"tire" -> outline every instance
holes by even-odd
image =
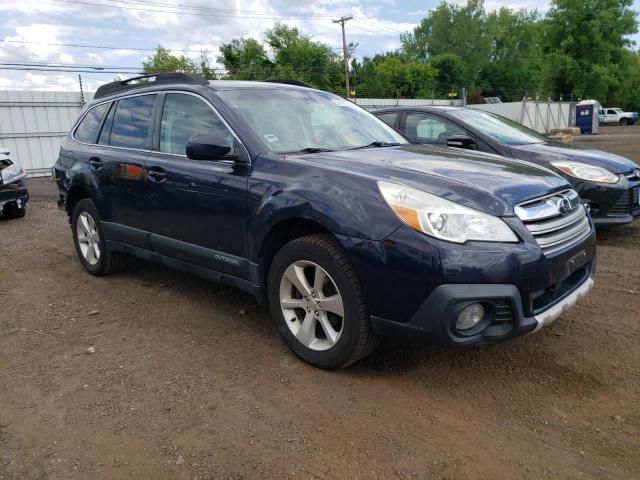
[[[289,349],[305,362],[323,369],[343,368],[361,359],[373,351],[379,342],[372,330],[360,281],[350,262],[328,235],[311,235],[294,240],[282,247],[273,260],[268,276],[267,291],[271,316],[278,331]],[[301,292],[306,288],[311,295],[305,295]]]
[[[629,124],[629,119],[625,118],[621,118],[619,122],[621,126],[625,126]]]
[[[25,216],[26,212],[26,205],[21,206],[23,207],[18,207],[17,203],[13,202],[12,203],[8,203],[4,205],[2,212],[3,217],[6,219],[12,219],[21,218]]]
[[[106,243],[100,223],[100,218],[94,203],[91,199],[81,199],[75,207],[72,216],[72,233],[77,254],[84,268],[93,275],[102,276],[117,272],[124,268],[127,258],[123,253],[109,251],[106,247]]]

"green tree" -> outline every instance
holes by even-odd
[[[333,91],[339,91],[344,80],[342,63],[336,53],[328,45],[314,41],[309,37],[301,34],[297,28],[279,24],[272,29],[266,32],[266,42],[273,53],[273,74],[276,78],[299,80],[312,85],[318,88]]]
[[[437,70],[436,85],[436,93],[440,96],[445,96],[450,92],[459,92],[465,81],[464,78],[465,70],[463,60],[455,54],[449,53],[445,53],[431,57],[430,65]]]
[[[504,101],[520,100],[528,92],[535,91],[538,84],[541,59],[540,46],[540,27],[538,13],[524,10],[514,11],[507,8],[490,12],[487,19],[487,30],[492,42],[492,46],[489,61],[483,65],[478,75],[477,84],[486,96],[498,96]]]
[[[454,54],[462,60],[464,70],[463,75],[463,81],[466,86],[474,85],[478,73],[482,67],[489,59],[492,43],[487,31],[487,16],[482,0],[470,0],[462,6],[444,1],[435,9],[430,12],[411,33],[401,34],[402,49],[409,59],[421,62],[427,62],[433,57],[445,54]]]
[[[631,99],[628,94],[626,99],[620,92],[624,84],[628,85],[629,62],[633,63],[633,55],[630,49],[632,45],[628,37],[638,31],[637,14],[631,8],[634,0],[554,0],[551,9],[543,23],[543,37],[542,50],[545,55],[542,68],[540,86],[543,91],[556,94],[572,95],[576,97],[592,97],[607,105],[619,101],[628,106]],[[635,84],[636,90],[640,86]]]
[[[227,78],[232,79],[253,80],[270,78],[274,67],[271,61],[270,61],[264,48],[257,40],[251,38],[247,39],[234,39],[230,42],[222,45],[220,48],[220,54],[217,59],[224,67],[227,72]]]
[[[150,74],[166,72],[178,72],[199,74],[208,79],[212,79],[216,78],[214,69],[211,67],[207,52],[203,51],[200,55],[199,61],[197,62],[183,55],[177,56],[172,54],[170,50],[159,45],[154,53],[147,58],[143,63],[143,70],[145,74]]]
[[[430,97],[434,89],[438,72],[429,64],[408,61],[405,57],[396,52],[388,52],[382,55],[377,55],[372,58],[365,57],[361,62],[353,60],[352,65],[352,82],[357,96],[361,97],[382,98],[397,97],[397,96],[414,98],[419,97]]]

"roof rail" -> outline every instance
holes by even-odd
[[[162,83],[179,83],[184,84],[207,85],[208,81],[199,75],[176,72],[170,72],[166,73],[161,73],[144,75],[135,77],[120,81],[116,81],[108,83],[99,87],[94,95],[94,99],[111,95],[128,90],[152,85]]]
[[[297,80],[286,80],[288,79],[280,80],[274,79],[271,79],[267,80],[263,80],[264,82],[273,83],[285,84],[292,85],[309,88],[315,88],[301,81]]]

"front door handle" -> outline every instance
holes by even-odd
[[[161,183],[166,181],[166,177],[167,175],[166,170],[160,167],[150,167],[147,171],[147,176],[149,180],[155,183]]]
[[[103,164],[99,157],[90,157],[89,162],[90,168],[96,171],[100,170],[102,168]]]

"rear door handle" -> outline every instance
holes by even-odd
[[[167,175],[166,170],[160,167],[150,167],[147,172],[147,176],[149,180],[155,183],[161,183],[166,181],[166,177]]]
[[[101,169],[103,165],[102,161],[97,157],[91,157],[89,160],[89,164],[91,169],[96,170],[96,171]]]

